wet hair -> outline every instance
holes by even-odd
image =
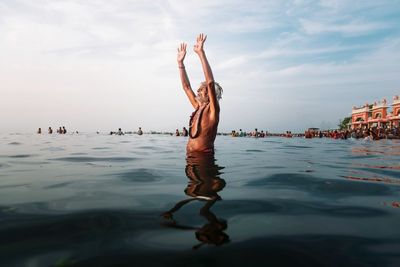
[[[220,83],[214,82],[215,91],[217,100],[220,101],[218,100],[222,99],[222,95],[223,91],[222,87],[218,84]],[[200,88],[202,87],[206,87],[207,83],[205,81],[201,83]]]

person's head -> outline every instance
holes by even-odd
[[[207,88],[207,84],[205,81],[201,83],[200,86],[197,91],[197,100],[202,103],[207,103],[209,102],[209,98]],[[214,82],[215,91],[217,100],[219,101],[222,97],[223,88],[216,82]]]

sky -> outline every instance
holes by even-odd
[[[116,130],[133,131],[140,127],[146,131],[170,131],[187,126],[189,117],[193,109],[181,87],[176,58],[178,43],[188,42],[188,51],[185,64],[192,86],[195,90],[204,78],[199,60],[192,48],[198,34],[207,33],[205,50],[216,80],[224,89],[221,105],[219,132],[243,129],[249,132],[255,128],[272,132],[292,131],[301,132],[310,127],[336,128],[339,120],[350,115],[353,106],[359,106],[386,98],[390,104],[393,96],[400,93],[400,1],[352,0],[293,0],[283,1],[225,0],[151,0],[78,0],[0,0],[0,132],[35,132],[37,128],[66,126],[67,130],[87,132]]]

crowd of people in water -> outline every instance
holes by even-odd
[[[271,133],[263,130],[259,131],[256,127],[253,131],[246,132],[241,129],[238,131],[232,130],[230,134],[226,133],[218,133],[218,135],[229,135],[233,137],[251,137],[255,138],[276,137],[281,137],[290,138],[294,137],[309,138],[322,138],[343,139],[347,139],[351,138],[356,139],[374,140],[387,139],[400,139],[400,126],[394,126],[390,127],[379,127],[363,128],[340,130],[321,130],[313,128],[307,130],[303,133],[292,133],[291,131],[287,131],[284,133]],[[177,136],[188,137],[190,131],[184,126],[180,132],[178,128],[173,132],[159,132],[151,131],[150,134],[165,134],[173,136]],[[110,131],[109,135],[119,135],[132,134],[143,135],[144,133],[140,126],[137,131],[128,131],[124,132],[120,127],[117,131]],[[55,132],[59,134],[66,134],[67,132],[65,126],[60,126]],[[51,126],[47,129],[48,134],[53,134],[53,130]],[[42,129],[38,127],[37,134],[43,134]],[[74,134],[78,134],[79,132],[75,130]],[[97,131],[98,135],[101,132]]]
[[[324,138],[322,137],[337,139],[346,139],[350,138],[357,139],[373,140],[388,139],[400,139],[400,126],[385,127],[381,127],[361,128],[345,130],[318,131],[311,131],[309,130],[305,132],[304,137],[307,138]]]
[[[255,130],[250,132],[242,131],[242,128],[238,131],[232,130],[230,135],[233,137],[252,137],[261,138],[270,136],[274,136],[290,138],[294,137],[311,138],[322,138],[343,139],[347,139],[351,138],[356,139],[375,140],[386,139],[400,139],[400,126],[388,126],[386,127],[382,126],[378,127],[377,127],[351,129],[341,130],[320,130],[315,128],[306,130],[304,133],[292,133],[291,131],[287,131],[284,133],[269,133],[266,131],[258,131],[257,127]]]
[[[109,135],[118,135],[133,134],[143,135],[143,131],[142,130],[140,126],[136,132],[128,131],[127,132],[123,132],[121,128],[118,129],[118,131],[110,131]],[[98,131],[97,133],[99,133]]]
[[[132,134],[143,135],[144,132],[143,131],[141,127],[139,127],[137,131],[132,132],[132,131],[123,132],[121,128],[118,129],[118,131],[112,131],[111,130],[110,135],[119,135]],[[177,136],[188,136],[189,134],[188,129],[187,131],[186,127],[183,127],[182,131],[180,133],[179,129],[176,129],[175,133],[169,132],[165,134],[167,134]],[[149,133],[152,134],[160,134],[157,132],[153,132],[153,131]]]
[[[259,131],[258,130],[256,127],[255,130],[250,132],[242,131],[242,129],[238,130],[240,131],[232,130],[231,132],[231,136],[234,137],[265,137],[269,134],[268,133],[267,131],[264,132],[263,130]]]
[[[61,134],[66,134],[67,132],[67,131],[65,127],[66,126],[60,126],[56,131],[56,133]],[[48,127],[48,134],[53,134],[53,130],[52,127]],[[42,129],[40,128],[38,128],[37,132],[38,134],[42,134]]]
[[[185,128],[187,127],[183,127],[182,132],[179,132],[179,128],[178,130],[177,128],[174,135],[177,136],[183,136],[185,137],[189,135],[189,133],[187,129]]]

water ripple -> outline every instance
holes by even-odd
[[[120,177],[123,181],[130,182],[153,182],[163,180],[161,179],[163,178],[156,174],[152,170],[148,169],[139,169],[130,171],[126,172],[120,173],[115,174],[115,176]]]
[[[277,186],[289,189],[291,188],[297,190],[308,192],[312,194],[344,196],[367,195],[384,195],[389,193],[390,191],[386,186],[374,183],[362,183],[354,181],[345,181],[334,179],[321,179],[307,174],[283,173],[281,174],[275,174],[259,179],[248,182],[246,186],[266,187]]]
[[[48,159],[50,160],[54,160],[70,162],[125,162],[137,160],[137,158],[129,157],[60,157],[62,158]]]
[[[10,155],[7,157],[14,158],[28,158],[36,156],[37,155],[27,154],[20,154],[16,155]]]

